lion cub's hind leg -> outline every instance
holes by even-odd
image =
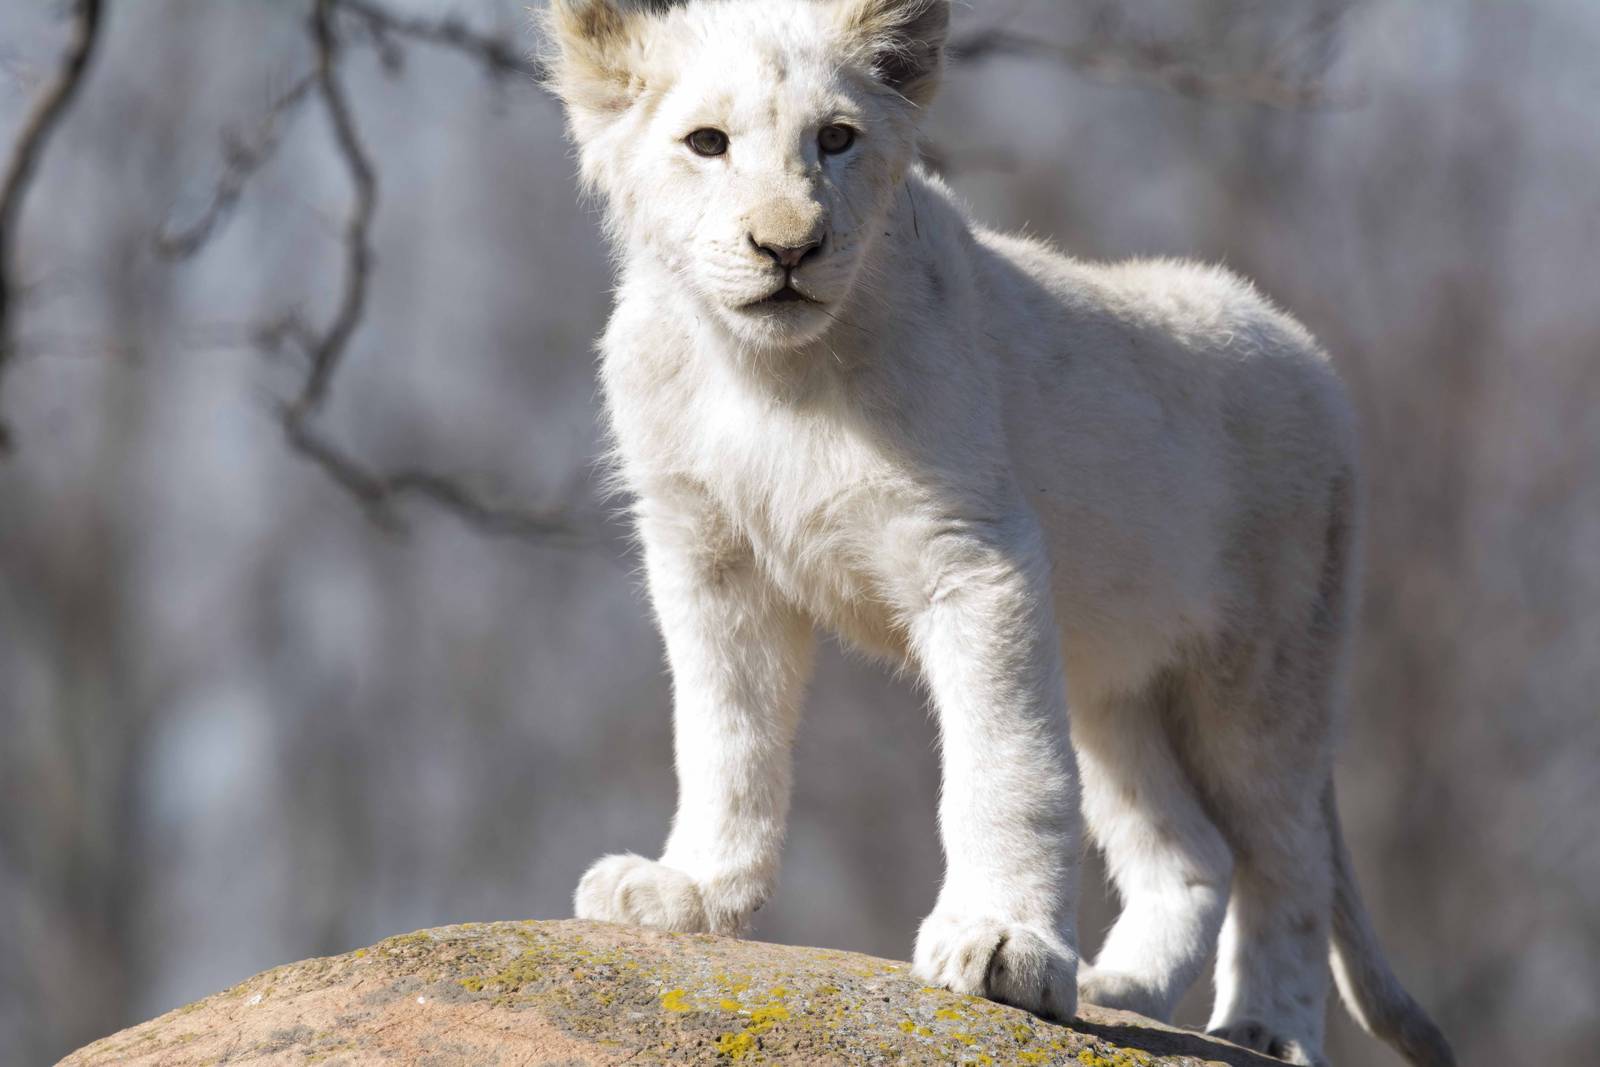
[[[1192,714],[1184,750],[1195,779],[1236,856],[1232,891],[1217,950],[1215,1000],[1208,1030],[1238,1044],[1301,1065],[1321,1064],[1329,979],[1328,959],[1333,887],[1331,837],[1321,801],[1330,772],[1333,672],[1339,645],[1291,633],[1262,648],[1238,648],[1195,677],[1185,708]]]
[[[1296,1064],[1320,1065],[1329,977],[1327,965],[1332,887],[1328,832],[1320,818],[1293,802],[1273,812],[1259,810],[1241,844],[1233,891],[1218,948],[1215,1003],[1208,1030],[1235,1043]]]
[[[1163,676],[1140,693],[1080,703],[1074,710],[1073,739],[1083,780],[1085,816],[1092,836],[1103,853],[1124,906],[1097,959],[1080,978],[1080,996],[1091,1004],[1133,1011],[1166,1022],[1215,946],[1228,896],[1232,859],[1229,847],[1200,804],[1185,771],[1174,752],[1167,730],[1166,704],[1173,694],[1169,679]]]

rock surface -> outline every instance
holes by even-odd
[[[906,965],[850,953],[576,922],[512,922],[453,926],[396,937],[348,954],[278,967],[194,1004],[96,1042],[61,1061],[66,1065],[195,1065],[265,1063],[480,1065],[723,1064],[1061,1064],[1073,1067],[1267,1067],[1277,1061],[1124,1013],[1087,1008],[1071,1028],[1047,1024],[1021,1011],[923,986]]]

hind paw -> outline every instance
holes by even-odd
[[[1208,1034],[1247,1049],[1258,1052],[1303,1067],[1328,1067],[1327,1062],[1320,1057],[1310,1053],[1297,1041],[1279,1036],[1262,1023],[1252,1019],[1243,1019],[1208,1030]]]
[[[1171,1013],[1167,998],[1147,980],[1135,975],[1086,967],[1080,970],[1078,990],[1080,1001],[1102,1007],[1132,1012],[1159,1021],[1168,1021]]]

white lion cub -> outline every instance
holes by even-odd
[[[660,861],[616,855],[597,862],[576,891],[579,916],[685,931],[740,932],[774,887],[789,800],[791,748],[817,624],[917,671],[931,695],[942,735],[944,786],[938,811],[948,874],[915,943],[915,971],[928,981],[1066,1020],[1083,999],[1165,1018],[1217,948],[1214,1032],[1302,1065],[1320,1060],[1329,958],[1356,1018],[1422,1066],[1450,1065],[1449,1046],[1389,973],[1361,905],[1335,821],[1330,746],[1355,592],[1356,487],[1350,410],[1330,367],[1308,333],[1239,280],[1217,269],[1169,261],[1093,266],[975,224],[946,187],[916,164],[917,123],[940,75],[949,0],[552,0],[550,78],[565,103],[586,186],[602,195],[620,272],[615,310],[602,341],[604,387],[620,477],[631,496],[674,683],[679,808]],[[1125,907],[1098,960],[1080,967],[1074,933],[1081,813],[1107,858]]]

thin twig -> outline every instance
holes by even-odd
[[[1230,73],[1210,72],[1178,55],[1171,46],[1154,43],[1116,45],[1102,40],[1080,45],[1058,44],[997,26],[970,33],[951,43],[948,54],[952,63],[974,65],[1002,58],[1039,60],[1059,63],[1082,75],[1112,84],[1147,86],[1193,99],[1260,105],[1285,110],[1328,110],[1352,107],[1360,102],[1353,97],[1332,92],[1316,81],[1298,85],[1269,70]]]
[[[102,0],[78,0],[68,47],[56,77],[43,89],[23,125],[16,146],[0,181],[0,374],[4,371],[11,349],[11,304],[13,283],[10,268],[23,202],[45,146],[79,89],[93,56],[100,35]],[[0,419],[0,454],[10,449],[10,438],[4,423]]]
[[[491,76],[519,75],[538,80],[543,80],[544,71],[541,65],[527,57],[509,41],[474,30],[460,18],[449,16],[438,19],[403,16],[390,11],[372,0],[336,0],[336,6],[362,19],[382,46],[388,36],[408,37],[425,43],[454,49],[471,55],[480,61]]]
[[[218,226],[231,212],[242,196],[249,181],[262,166],[271,159],[281,140],[284,125],[310,95],[318,80],[314,72],[301,78],[269,105],[252,140],[247,140],[231,134],[224,134],[224,170],[215,187],[211,201],[198,220],[181,230],[164,232],[156,239],[157,251],[171,259],[187,259],[199,252],[208,242]]]
[[[391,533],[404,533],[407,528],[394,506],[406,496],[429,501],[483,534],[545,545],[580,547],[590,540],[560,512],[546,514],[491,504],[456,481],[436,473],[418,469],[405,469],[387,474],[376,473],[320,435],[307,420],[283,419],[286,438],[292,449],[321,468],[330,478],[358,502],[371,521]]]

